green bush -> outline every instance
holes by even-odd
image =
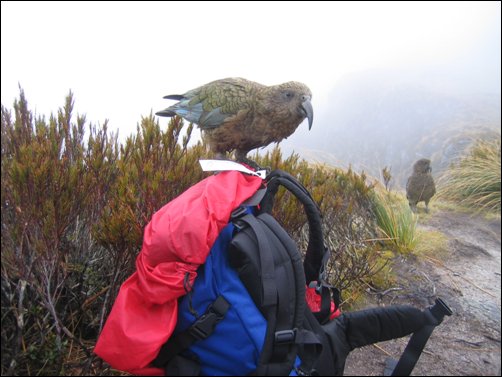
[[[141,246],[144,228],[150,220],[152,214],[205,176],[198,164],[198,160],[207,153],[201,143],[189,148],[188,145],[192,130],[191,124],[180,145],[179,140],[183,126],[183,122],[181,118],[176,117],[171,120],[166,131],[162,132],[158,123],[151,114],[147,117],[142,119],[136,135],[129,137],[120,149],[120,158],[117,162],[118,173],[102,215],[94,228],[97,240],[109,250],[127,256],[128,260],[133,261]],[[131,263],[128,273],[134,267]]]
[[[98,332],[99,312],[89,313],[85,305],[88,299],[106,285],[92,280],[93,276],[107,276],[101,260],[107,257],[105,250],[97,247],[91,232],[91,226],[99,217],[116,173],[115,163],[118,156],[116,137],[108,136],[106,122],[100,131],[90,126],[87,147],[84,142],[85,116],[78,116],[75,123],[72,117],[73,97],[70,91],[63,108],[47,120],[42,117],[34,118],[28,107],[23,91],[14,104],[14,121],[11,112],[2,106],[1,130],[2,134],[2,257],[2,374],[58,374],[62,372],[69,340],[79,346],[87,356],[91,356],[88,347],[84,345],[85,339],[95,339]]]
[[[122,146],[117,143],[117,135],[108,132],[106,121],[102,126],[86,125],[85,116],[73,116],[74,97],[70,91],[63,107],[47,120],[43,117],[34,117],[21,90],[19,100],[15,100],[13,112],[1,106],[1,128],[2,270],[1,313],[2,375],[65,374],[109,374],[91,352],[122,283],[134,270],[134,262],[142,244],[143,230],[153,213],[207,175],[199,167],[198,160],[209,155],[203,143],[188,146],[192,130],[191,124],[182,138],[183,121],[175,116],[163,132],[152,114],[141,119],[136,134],[128,138]],[[377,228],[371,200],[373,187],[367,183],[365,175],[307,163],[294,154],[284,159],[278,147],[266,154],[255,158],[259,165],[282,169],[293,174],[306,186],[321,209],[326,243],[332,252],[328,272],[331,283],[349,292],[381,265]],[[297,200],[285,191],[279,191],[273,213],[305,251],[308,238],[306,220]]]

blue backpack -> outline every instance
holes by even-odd
[[[427,328],[425,335],[422,330],[421,343],[414,341],[415,348],[423,347],[433,327],[441,322],[446,310],[423,311],[407,306],[379,308],[345,314],[334,320],[330,320],[332,300],[338,306],[339,292],[325,281],[325,268],[329,255],[323,241],[320,211],[307,190],[292,176],[278,169],[268,175],[266,187],[233,211],[231,218],[213,245],[205,263],[199,267],[193,287],[185,281],[187,294],[180,299],[177,326],[172,336],[162,347],[152,366],[164,368],[167,375],[342,375],[347,354],[356,347],[404,336]],[[309,243],[304,259],[289,235],[271,215],[275,195],[282,185],[303,203],[309,226]],[[319,311],[313,313],[305,301],[306,283],[315,288],[321,302]],[[403,375],[410,372],[422,350],[411,349],[413,356],[402,354],[410,359],[393,372]]]

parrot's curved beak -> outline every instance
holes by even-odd
[[[309,98],[303,102],[302,103],[302,107],[308,119],[309,126],[309,130],[311,129],[313,121],[313,108]]]

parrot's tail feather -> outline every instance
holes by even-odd
[[[166,99],[175,100],[179,101],[185,98],[183,95],[167,95],[162,98]]]
[[[159,116],[168,117],[172,117],[176,115],[177,114],[172,111],[167,109],[166,109],[156,112],[156,115]]]

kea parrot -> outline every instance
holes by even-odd
[[[274,142],[279,142],[292,134],[306,117],[311,130],[313,120],[313,110],[311,102],[312,95],[310,90],[305,84],[293,81],[273,86],[267,86],[241,78],[226,78],[211,82],[182,94],[167,95],[163,98],[179,101],[169,107],[156,113],[156,115],[170,117],[177,115],[199,126],[211,150],[215,153],[217,158],[224,158],[227,152],[235,151],[236,161],[247,163],[255,167],[254,163],[246,158],[247,153],[253,149],[266,146]]]
[[[413,166],[413,173],[408,179],[406,186],[406,194],[411,209],[415,212],[417,211],[417,203],[421,201],[425,201],[425,208],[426,212],[429,212],[428,205],[430,200],[436,192],[435,184],[431,172],[431,160],[423,158],[423,159],[417,160]]]

